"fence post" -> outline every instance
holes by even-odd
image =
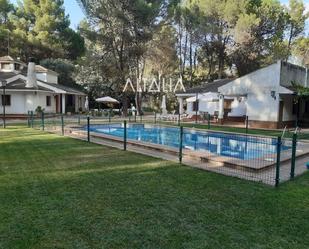
[[[298,116],[295,121],[295,128],[298,128]]]
[[[210,121],[211,117],[209,113],[208,115],[208,129],[210,129]]]
[[[134,113],[134,121],[136,124],[137,120],[137,115],[136,111],[132,112]]]
[[[178,116],[178,126],[180,126],[181,122],[180,123],[181,115],[179,111]]]
[[[90,118],[91,117],[87,116],[87,142],[90,142]]]
[[[27,120],[28,128],[30,128],[30,111],[28,111]]]
[[[42,111],[41,115],[41,119],[42,125],[41,123],[42,127],[43,132],[45,129],[44,116],[44,112]]]
[[[156,112],[154,112],[154,122],[156,125]]]
[[[111,111],[109,109],[108,115],[109,123],[111,123]]]
[[[61,115],[61,126],[62,136],[64,136],[64,118],[62,113]]]
[[[291,164],[290,179],[293,179],[295,176],[295,166],[296,156],[297,140],[297,133],[295,133],[293,134],[292,143],[292,151]]]
[[[180,138],[179,143],[179,163],[182,163],[183,151],[183,126],[180,126],[180,129],[179,140]]]
[[[125,119],[124,121],[124,151],[128,150],[127,149],[127,123]]]
[[[80,113],[78,115],[78,125],[80,125],[81,124]]]
[[[246,128],[246,134],[248,134],[248,116],[246,116],[245,124]]]
[[[280,182],[280,163],[281,147],[282,143],[281,138],[281,136],[278,136],[277,141],[277,151],[276,168],[276,172],[275,185],[277,188]]]
[[[198,114],[199,106],[198,95],[198,91],[196,94],[196,99],[195,106],[196,104],[195,109],[196,107],[195,116],[195,122],[197,125],[198,121]]]
[[[31,112],[31,128],[33,128],[34,122],[34,114],[32,110]]]

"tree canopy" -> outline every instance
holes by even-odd
[[[134,75],[138,78],[144,76],[158,75],[181,76],[188,87],[215,79],[243,75],[274,62],[279,59],[286,60],[292,55],[307,57],[306,53],[307,39],[305,35],[305,24],[308,17],[303,0],[291,0],[287,6],[281,4],[279,0],[146,0],[122,0],[118,1],[106,0],[80,0],[88,19],[81,25],[82,35],[87,40],[86,46],[89,51],[83,59],[84,66],[90,65],[89,60],[97,61],[96,68],[104,85],[118,91],[124,83],[126,78]],[[136,95],[136,99],[140,97]]]
[[[26,60],[30,57],[35,57],[39,59],[50,58],[63,58],[75,60],[82,55],[85,49],[83,39],[80,35],[69,27],[70,23],[69,18],[65,13],[63,5],[63,0],[28,0],[18,1],[16,6],[12,4],[7,0],[0,0],[0,39],[2,40],[0,48],[2,54],[9,54],[20,58]]]
[[[7,53],[25,60],[32,56],[44,61],[45,66],[55,69],[55,62],[59,62],[72,79],[99,95],[111,93],[123,99],[124,109],[128,99],[135,98],[137,109],[141,111],[141,100],[147,97],[147,93],[123,93],[122,90],[127,78],[134,78],[140,81],[145,77],[164,77],[176,78],[181,77],[188,87],[227,77],[241,76],[279,60],[287,60],[292,56],[299,58],[299,63],[305,66],[309,64],[308,39],[306,32],[306,23],[309,15],[302,0],[290,0],[287,5],[281,4],[279,0],[117,0],[77,0],[86,14],[86,19],[81,22],[77,31],[71,29],[68,15],[65,11],[62,0],[20,0],[16,6],[5,0],[0,0],[0,51],[3,55]],[[68,65],[75,65],[69,71]]]

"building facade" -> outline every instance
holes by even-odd
[[[34,112],[39,108],[43,109],[47,113],[74,113],[85,109],[86,94],[79,90],[59,84],[58,81],[58,73],[35,64],[32,59],[27,65],[19,60],[16,60],[9,56],[0,57],[0,82],[6,82],[6,93],[4,97],[3,92],[3,86],[2,88],[1,107],[5,102],[6,108],[6,114],[14,116],[19,116],[26,115],[30,111]]]
[[[212,115],[215,110],[221,123],[230,120],[241,121],[244,117],[248,117],[250,127],[263,128],[278,128],[300,126],[309,126],[309,100],[299,98],[297,102],[295,98],[297,94],[294,84],[309,88],[309,78],[308,69],[289,63],[282,61],[278,62],[241,77],[234,79],[227,79],[205,84],[203,87],[190,89],[184,93],[177,93],[179,104],[179,109],[182,113],[185,102],[187,105],[187,114],[193,114],[198,107],[198,115],[202,112],[207,112]],[[214,101],[218,102],[207,106],[200,100],[196,101],[191,99],[194,95],[198,94],[198,96],[202,95],[206,92],[216,93],[219,97]]]

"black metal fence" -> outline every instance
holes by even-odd
[[[155,114],[153,117],[128,117],[124,119],[117,117],[111,118],[110,116],[103,118],[80,115],[70,116],[45,114],[35,115],[30,111],[27,120],[27,126],[33,128],[73,137],[90,142],[100,142],[104,143],[108,141],[112,144],[118,144],[118,147],[127,150],[129,143],[131,150],[138,151],[139,144],[149,149],[149,155],[155,152],[157,157],[161,153],[171,153],[181,163],[222,174],[249,180],[261,182],[272,185],[277,186],[282,182],[293,178],[306,170],[306,165],[305,156],[309,151],[307,143],[298,141],[298,136],[296,132],[291,139],[287,139],[280,136],[275,137],[259,136],[244,134],[237,134],[202,129],[187,128],[182,126],[178,119],[169,131],[159,130],[161,136],[170,137],[172,141],[165,139],[165,143],[147,139],[145,138],[147,131],[138,138],[131,136],[133,129],[137,129],[132,123],[136,123],[141,124],[138,129],[142,129],[147,125],[151,124],[157,127],[166,127],[157,118]],[[120,133],[115,137],[109,134],[102,134],[92,127],[99,125],[105,125],[111,129],[115,129],[115,123],[121,126]],[[171,135],[163,134],[165,132],[175,132]],[[297,160],[298,157],[302,157],[302,161]]]

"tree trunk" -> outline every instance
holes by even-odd
[[[185,40],[185,44],[183,58],[182,72],[182,76],[184,76],[186,62],[187,56],[188,39],[188,35],[186,31]]]
[[[139,85],[141,89],[141,92],[137,91],[140,89],[136,89],[135,97],[135,101],[137,113],[139,115],[143,115],[142,106],[143,92],[143,88],[142,81],[144,73],[145,67],[145,59],[142,63],[142,66],[139,62],[139,59],[137,62],[137,67],[136,71],[137,81],[139,78]],[[141,65],[141,69],[140,67]]]
[[[222,46],[220,49],[218,59],[218,78],[221,79],[222,79],[224,70],[225,60],[225,46],[223,43]]]
[[[128,102],[127,93],[125,92],[123,92],[122,99],[122,107],[123,115],[126,117],[128,113]]]
[[[289,37],[288,42],[288,53],[286,58],[286,62],[287,61],[290,54],[290,50],[293,37],[293,32],[294,28],[293,24],[291,24],[291,28]]]
[[[190,32],[190,38],[189,47],[190,61],[189,59],[190,69],[190,87],[192,87],[193,73],[193,60],[192,55],[193,57],[192,50],[192,35]]]
[[[179,59],[180,57],[179,64],[179,72],[181,76],[182,74],[182,29],[181,22],[181,18],[180,16],[178,31],[178,40],[179,56],[180,54]]]

